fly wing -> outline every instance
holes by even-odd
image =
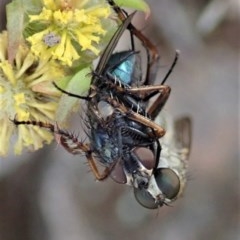
[[[109,60],[109,59],[119,40],[123,33],[131,22],[132,19],[135,13],[135,12],[131,14],[130,14],[118,29],[113,36],[108,45],[101,56],[101,57],[96,68],[96,74],[100,75],[102,74],[104,69],[106,65]]]
[[[174,137],[177,150],[178,149],[185,149],[187,150],[186,157],[187,159],[189,156],[191,147],[192,135],[192,123],[190,118],[188,117],[184,117],[177,119],[174,123],[174,132],[175,136]]]

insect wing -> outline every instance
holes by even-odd
[[[110,41],[108,45],[101,56],[101,57],[96,68],[96,73],[100,75],[102,74],[103,70],[104,70],[106,65],[109,60],[109,59],[119,40],[123,33],[131,22],[132,19],[135,13],[131,13],[133,14],[129,15],[123,23],[118,29],[115,33],[111,40]]]
[[[190,153],[192,137],[192,126],[191,119],[188,117],[182,117],[184,118],[177,119],[174,123],[175,140],[175,144],[177,149],[186,149],[186,159],[188,159]]]
[[[167,130],[166,135],[160,140],[162,148],[161,153],[160,159],[159,163],[157,167],[157,171],[161,171],[161,169],[169,169],[169,171],[173,171],[179,179],[179,189],[178,194],[168,202],[171,202],[175,200],[180,196],[181,196],[184,190],[187,181],[187,177],[188,159],[190,151],[191,143],[191,121],[189,117],[185,117],[177,119],[173,122],[169,117],[163,119],[158,118],[158,122],[160,122],[164,125]]]

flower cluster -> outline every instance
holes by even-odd
[[[103,25],[114,26],[103,21],[113,21],[108,18],[111,12],[109,6],[105,1],[99,0],[98,1],[88,0],[77,1],[73,0],[43,0],[41,6],[36,14],[27,14],[27,20],[21,25],[26,26],[20,34],[25,38],[17,36],[18,29],[11,28],[9,23],[8,30],[14,29],[16,32],[15,36],[12,32],[3,31],[0,35],[0,120],[1,127],[0,132],[0,156],[6,156],[11,148],[10,141],[15,132],[18,137],[13,146],[16,154],[20,154],[25,146],[29,149],[36,150],[42,147],[44,143],[50,143],[54,136],[49,132],[36,126],[24,125],[15,126],[10,120],[16,118],[21,121],[31,121],[54,122],[56,119],[56,114],[61,97],[60,92],[54,88],[52,82],[68,79],[70,83],[71,77],[78,73],[71,68],[75,60],[81,59],[84,55],[85,65],[86,65],[86,59],[91,59],[87,63],[90,67],[92,60],[98,56],[101,50],[99,43],[100,43],[107,32]],[[19,14],[20,9],[13,9],[18,4],[14,4],[11,12],[7,12],[8,16]],[[17,48],[15,52],[9,47],[12,42],[16,43]],[[29,9],[34,9],[34,1],[32,6],[21,13],[23,17]],[[76,70],[81,73],[81,66]],[[69,106],[69,112],[73,106]],[[84,74],[86,68],[84,65]],[[65,82],[65,86],[69,83]]]
[[[42,147],[44,143],[50,143],[54,136],[46,130],[36,126],[22,124],[16,127],[11,120],[15,118],[20,121],[63,122],[76,104],[76,100],[68,100],[53,86],[52,81],[56,82],[64,89],[73,90],[80,95],[90,87],[89,74],[93,60],[97,58],[117,28],[116,18],[112,17],[113,12],[106,0],[43,0],[39,1],[31,0],[13,0],[7,7],[8,31],[0,32],[0,156],[6,156],[11,149],[12,145],[16,154],[20,154],[25,147],[32,150],[36,150]],[[131,7],[148,12],[148,8],[144,0],[115,0],[126,6]],[[15,134],[16,142],[10,141]],[[65,102],[65,107],[61,107],[61,102]]]
[[[110,10],[110,6],[104,3],[100,3],[93,6],[89,5],[89,1],[61,1],[57,2],[53,0],[43,0],[44,6],[39,14],[35,15],[29,15],[30,22],[29,23],[29,29],[33,28],[34,23],[42,24],[44,28],[28,37],[27,38],[31,45],[31,50],[38,56],[48,57],[49,56],[60,61],[64,64],[71,66],[75,60],[79,60],[84,51],[90,51],[96,56],[100,53],[100,49],[97,47],[101,39],[106,33],[106,29],[103,28],[103,20],[108,18],[111,12]]]
[[[46,122],[54,119],[59,94],[52,86],[51,81],[58,79],[64,74],[62,69],[54,62],[47,59],[41,59],[33,55],[26,44],[20,44],[14,60],[12,63],[7,59],[7,49],[8,35],[6,31],[5,31],[0,34],[0,115],[0,123],[1,127],[0,134],[0,155],[6,155],[9,148],[9,139],[16,129],[10,120],[16,117],[21,120],[40,120]],[[31,146],[34,150],[41,148],[44,142],[50,143],[52,139],[52,135],[48,132],[42,129],[35,127],[30,127],[26,125],[22,125],[17,128],[18,136],[17,142],[14,147],[16,154],[20,154],[23,147],[27,147]]]

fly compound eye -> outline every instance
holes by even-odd
[[[170,199],[170,200],[175,198],[178,194],[180,189],[180,182],[179,178],[176,173],[172,170],[168,168],[158,168],[154,174],[157,184],[162,193],[164,194],[166,198]]]
[[[151,209],[155,209],[162,206],[164,204],[164,198],[173,199],[178,195],[180,188],[180,182],[178,177],[176,173],[170,169],[166,168],[160,168],[159,170],[158,168],[154,174],[155,179],[158,187],[164,196],[164,197],[163,199],[155,200],[146,189],[134,188],[134,193],[135,197],[139,204],[146,208]]]
[[[108,103],[104,101],[100,101],[97,106],[100,113],[103,118],[105,119],[113,114],[113,110],[114,111],[112,106]]]
[[[155,201],[155,200],[146,189],[142,188],[144,189],[134,188],[134,194],[135,198],[139,204],[146,208],[150,209],[154,209],[158,208],[159,204],[159,203]]]
[[[143,166],[149,170],[153,169],[155,166],[155,162],[156,164],[155,158],[153,153],[150,149],[142,147],[138,147],[134,149],[133,152],[137,156],[139,161],[143,164]]]

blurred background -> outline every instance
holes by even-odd
[[[84,239],[95,240],[109,239],[190,240],[210,239],[225,240],[235,240],[239,239],[240,218],[239,213],[239,144],[238,140],[239,130],[238,122],[239,108],[238,96],[239,92],[239,56],[240,30],[239,21],[240,11],[239,0],[147,0],[152,10],[149,20],[144,21],[144,15],[140,14],[134,19],[134,23],[157,45],[161,56],[159,72],[157,79],[158,83],[166,73],[174,57],[175,49],[179,49],[181,53],[179,61],[168,81],[173,90],[164,110],[175,118],[186,114],[193,118],[193,142],[189,165],[189,172],[190,178],[184,196],[169,207],[165,206],[157,211],[148,210],[141,207],[135,200],[131,188],[114,183],[111,179],[101,182],[96,182],[92,174],[88,172],[88,168],[84,157],[70,155],[60,146],[54,143],[35,153],[27,153],[19,157],[10,156],[6,159],[0,159],[0,240],[80,240]],[[73,123],[75,132],[81,132],[81,126],[78,113],[76,119]],[[4,5],[5,1],[1,1],[1,18],[4,17]],[[130,49],[130,43],[126,42],[126,49]],[[4,26],[3,19],[0,24]]]

